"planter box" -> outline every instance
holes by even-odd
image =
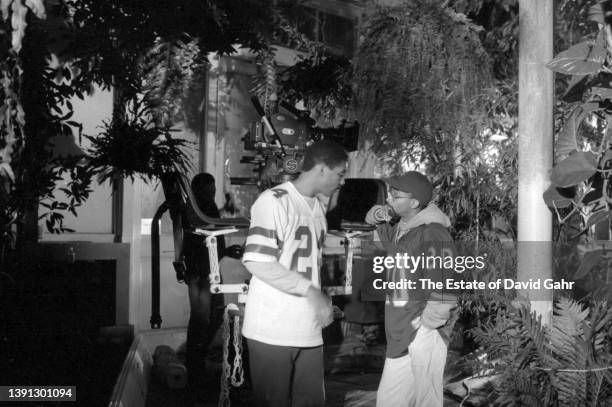
[[[153,354],[157,346],[162,345],[167,345],[176,351],[186,340],[186,329],[162,329],[142,332],[135,338],[124,362],[120,373],[114,388],[108,407],[144,407],[147,399],[148,389],[153,361]]]

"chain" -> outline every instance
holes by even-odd
[[[235,352],[233,367],[229,364],[230,328],[230,311],[239,311],[239,307],[230,302],[225,308],[223,316],[222,330],[223,350],[223,355],[220,388],[220,394],[218,407],[230,407],[231,403],[229,398],[230,392],[229,382],[235,387],[241,386],[244,382],[244,373],[242,363],[242,339],[240,329],[240,316],[236,314],[233,318],[233,332],[234,336],[233,341]]]
[[[235,352],[232,375],[231,376],[231,382],[234,387],[240,387],[244,382],[244,374],[242,362],[242,340],[240,326],[240,316],[235,314],[234,319],[234,336],[233,341]]]
[[[231,367],[228,362],[229,352],[230,329],[229,324],[229,314],[230,306],[228,305],[224,310],[222,328],[223,351],[222,368],[220,386],[220,393],[218,407],[228,407],[231,405],[229,397],[229,390],[228,379],[231,374]]]

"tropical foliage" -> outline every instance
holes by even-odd
[[[48,47],[49,41],[48,34],[49,26],[57,21],[60,12],[51,1],[47,10],[42,7],[42,1],[2,1],[5,32],[13,34],[1,38],[3,101],[1,119],[0,143],[2,155],[3,190],[0,209],[0,227],[3,246],[14,243],[16,231],[22,242],[31,241],[38,235],[38,219],[44,219],[49,230],[57,233],[70,230],[63,226],[64,211],[75,213],[75,209],[82,204],[89,194],[89,181],[92,172],[80,162],[69,157],[58,156],[52,149],[53,141],[73,136],[73,129],[78,129],[80,125],[71,120],[72,106],[69,100],[75,93],[62,79],[58,72],[64,72],[68,78],[71,73],[63,71],[63,67],[57,68]],[[60,179],[66,180],[66,199],[56,197],[57,184]],[[38,210],[39,203],[44,209],[39,215]]]
[[[488,201],[487,209],[497,216],[502,215],[513,225],[516,214],[517,157],[516,138],[518,114],[518,0],[495,1],[491,0],[456,0],[447,3],[457,12],[465,14],[475,23],[484,28],[479,34],[483,46],[490,58],[494,80],[493,85],[486,90],[482,102],[489,119],[485,135],[497,138],[507,138],[502,142],[494,143],[497,147],[497,159],[492,159],[488,154],[484,154],[489,165],[482,167],[483,156],[476,155],[477,150],[484,153],[491,148],[485,143],[475,143],[469,148],[470,152],[461,162],[469,173],[491,174],[489,177],[468,177],[475,182],[481,181],[476,191],[464,188],[465,182],[448,180],[440,191],[447,195],[456,195],[456,200],[447,200],[446,210],[452,213],[457,213],[457,221],[464,224],[462,235],[486,226],[470,220],[486,221],[488,217],[480,215],[478,202]],[[565,0],[554,3],[555,20],[554,35],[554,50],[563,50],[589,36],[595,23],[588,20],[589,10],[596,0]],[[561,101],[556,107],[557,117],[567,116],[571,107]],[[556,85],[557,93],[564,93],[568,83],[563,75],[558,75]],[[557,228],[556,236],[565,239],[564,229]],[[556,123],[558,127],[563,122],[560,118]],[[500,191],[505,191],[500,199]],[[466,202],[458,206],[457,202]],[[571,223],[577,223],[574,218]]]
[[[590,232],[594,227],[603,226],[603,230],[609,230],[612,199],[610,186],[612,163],[612,110],[612,78],[610,74],[612,41],[609,23],[604,18],[607,1],[592,6],[589,10],[589,20],[600,28],[582,41],[561,52],[548,64],[549,68],[569,78],[560,102],[555,148],[555,164],[551,173],[551,186],[544,194],[543,198],[555,215],[558,223],[563,227],[570,238],[582,237],[585,241],[593,240]],[[574,275],[575,279],[587,279],[605,272],[609,263],[609,250],[605,247],[590,247],[585,250],[582,264]]]
[[[539,317],[530,310],[527,302],[514,302],[498,309],[495,318],[472,330],[476,341],[481,347],[477,371],[492,378],[493,388],[487,390],[487,399],[485,405],[517,406],[606,406],[612,402],[612,357],[611,348],[612,310],[606,302],[594,302],[586,306],[565,297],[555,303],[555,310],[550,328],[543,326]]]
[[[85,136],[92,143],[89,152],[89,166],[98,174],[98,178],[101,183],[109,180],[128,178],[133,181],[136,176],[147,182],[157,182],[162,174],[169,172],[187,173],[191,166],[185,150],[187,143],[184,139],[172,138],[172,129],[167,126],[154,126],[147,112],[142,108],[136,106],[134,114],[128,114],[125,119],[114,119],[109,122],[104,123],[102,131],[97,136]]]
[[[351,61],[346,57],[333,54],[324,50],[301,58],[299,62],[283,71],[279,76],[279,93],[283,99],[291,103],[302,101],[309,111],[312,118],[323,118],[331,121],[342,114],[349,116],[347,111],[350,107],[352,98],[351,81]]]
[[[473,144],[478,149],[464,151],[461,157],[465,165],[460,164],[460,171],[438,175],[435,179],[435,185],[440,192],[437,199],[437,203],[452,220],[452,230],[454,238],[459,240],[476,241],[503,235],[510,239],[514,239],[517,235],[513,226],[516,222],[517,172],[518,167],[516,145],[512,140],[499,143],[485,140]]]
[[[383,153],[399,146],[411,162],[433,161],[436,165],[446,163],[454,166],[453,152],[457,135],[477,135],[483,130],[479,101],[485,88],[491,81],[488,55],[482,47],[478,35],[481,28],[473,24],[463,15],[456,13],[450,8],[441,9],[437,2],[415,1],[396,6],[379,8],[368,20],[363,30],[364,40],[355,59],[353,77],[356,109],[363,126],[365,138],[373,142],[372,147],[376,152]]]
[[[46,16],[41,0],[2,0],[2,32],[0,45],[1,93],[0,158],[0,202],[2,206],[0,229],[5,238],[15,225],[31,241],[36,239],[38,216],[46,217],[49,231],[64,231],[62,210],[73,212],[87,198],[93,170],[104,169],[103,179],[113,172],[100,161],[108,159],[115,131],[123,126],[131,131],[153,132],[145,126],[157,126],[164,140],[158,147],[180,145],[167,130],[179,120],[199,129],[198,112],[183,108],[185,99],[203,94],[202,82],[207,68],[208,52],[232,53],[237,43],[255,50],[266,49],[276,29],[270,10],[274,4],[255,0],[214,2],[166,1],[159,2],[114,0],[101,2],[92,0],[49,1],[46,21],[27,16],[30,9],[38,18]],[[94,146],[94,166],[83,160],[59,161],[50,146],[54,137],[80,135],[80,124],[71,120],[72,108],[70,97],[81,97],[91,91],[94,84],[106,88],[113,87],[115,99],[113,117],[103,130],[102,140]],[[67,194],[66,202],[54,199],[61,173],[71,175],[63,192]],[[38,214],[39,202],[49,206],[47,212]],[[129,110],[136,103],[145,105],[146,109]],[[182,166],[181,157],[169,155],[169,159],[178,158],[177,166]],[[152,167],[143,175],[150,180]]]
[[[303,102],[313,118],[325,117],[330,119],[335,113],[335,109],[348,107],[350,95],[346,96],[346,89],[350,87],[347,81],[349,62],[346,58],[333,54],[325,44],[312,39],[298,28],[304,15],[305,10],[301,1],[280,1],[272,11],[271,15],[276,27],[270,38],[271,42],[297,50],[298,63],[290,67],[279,67],[275,61],[275,51],[273,47],[267,47],[255,50],[255,60],[257,71],[253,78],[254,85],[252,91],[259,99],[267,113],[277,110],[280,100],[289,103]],[[344,88],[343,97],[339,97],[338,90]]]
[[[607,182],[607,175],[609,139],[606,107],[611,97],[608,68],[609,46],[606,41],[606,32],[608,28],[604,27],[601,9],[599,14],[592,14],[592,18],[600,20],[602,28],[596,38],[576,44],[559,54],[547,66],[556,72],[572,76],[562,98],[564,102],[571,104],[558,132],[555,151],[556,164],[551,175],[552,186],[544,196],[547,203],[553,208],[562,224],[572,213],[589,210],[594,214],[607,207],[607,188],[602,188]],[[603,220],[607,219],[607,210],[595,219]],[[560,210],[568,208],[569,212],[562,216]]]
[[[381,7],[365,20],[362,30],[363,41],[353,64],[352,86],[355,115],[362,125],[361,140],[367,140],[378,154],[382,173],[395,173],[416,168],[428,171],[440,191],[438,204],[451,216],[457,238],[482,239],[482,230],[490,225],[492,216],[504,217],[510,226],[514,219],[516,196],[516,151],[515,138],[518,112],[516,93],[511,70],[512,60],[502,60],[509,54],[516,55],[512,43],[501,41],[512,36],[514,20],[510,23],[512,11],[498,12],[511,5],[497,4],[484,10],[483,2],[427,2],[415,1],[392,7]],[[503,23],[506,28],[500,33],[495,23]],[[482,14],[490,16],[490,23]],[[488,23],[486,30],[480,25]]]

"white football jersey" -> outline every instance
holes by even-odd
[[[325,212],[323,204],[315,197],[309,206],[309,199],[300,194],[291,182],[287,182],[262,193],[251,208],[251,223],[242,262],[278,262],[293,272],[300,273],[316,287],[320,287],[320,267],[326,228]],[[322,344],[321,328],[317,325],[315,313],[305,298],[283,292],[253,276],[250,283],[243,328],[243,335],[248,338],[274,345],[303,347],[318,346]]]

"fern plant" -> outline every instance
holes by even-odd
[[[104,123],[102,131],[96,136],[85,136],[93,146],[88,150],[90,166],[95,169],[100,182],[122,178],[129,178],[133,181],[135,177],[139,177],[146,182],[156,182],[166,173],[187,173],[191,166],[186,150],[188,142],[184,139],[172,137],[172,129],[167,126],[155,126],[147,109],[140,107],[135,107],[133,114],[128,115],[126,119],[114,120]]]
[[[350,83],[351,66],[350,61],[345,57],[324,52],[303,58],[297,63],[283,72],[279,78],[279,92],[281,98],[290,102],[304,101],[312,117],[333,120],[339,113],[348,111],[352,96],[352,91]]]
[[[608,406],[612,401],[612,360],[610,331],[612,327],[612,308],[604,301],[595,302],[586,306],[567,298],[561,298],[555,304],[555,311],[550,328],[543,326],[540,318],[530,311],[528,303],[515,302],[508,308],[500,309],[495,319],[471,330],[483,353],[480,369],[494,375],[493,390],[488,397],[488,405],[512,406]]]
[[[174,40],[164,41],[158,38],[154,45],[143,57],[140,65],[142,81],[143,102],[152,114],[154,119],[158,125],[172,125],[183,119],[181,114],[185,107],[184,102],[196,73],[198,69],[207,68],[208,64],[201,52],[196,40]]]
[[[398,148],[414,162],[423,159],[433,159],[436,153],[440,163],[451,162],[459,135],[471,138],[482,131],[485,119],[478,100],[484,95],[483,90],[491,81],[489,58],[480,43],[478,35],[480,28],[469,21],[463,14],[459,14],[437,2],[417,0],[392,7],[382,7],[376,10],[366,22],[362,34],[363,40],[354,62],[353,86],[357,116],[363,124],[366,139],[371,140],[376,153],[385,153]]]
[[[267,112],[276,110],[279,100],[291,103],[302,101],[314,119],[324,118],[331,121],[340,112],[350,108],[351,92],[350,78],[351,66],[348,58],[336,55],[324,43],[311,39],[299,29],[305,12],[302,2],[280,1],[271,16],[277,28],[273,41],[302,52],[297,56],[298,62],[289,68],[278,67],[274,58],[275,49],[269,47],[262,47],[256,51],[257,72],[253,76],[253,87],[251,91],[258,96]]]

